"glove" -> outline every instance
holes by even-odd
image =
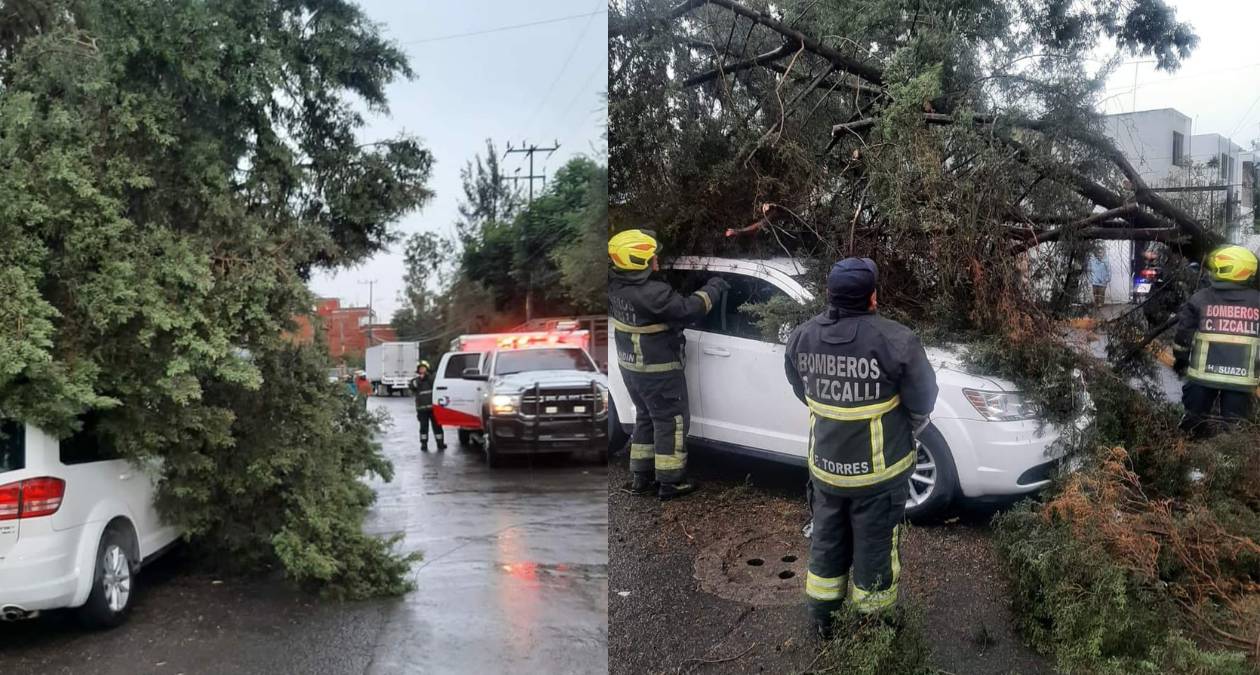
[[[730,284],[720,277],[713,277],[708,281],[707,285],[711,291],[718,295],[722,294],[730,289]]]

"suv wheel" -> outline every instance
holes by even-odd
[[[135,563],[128,552],[129,546],[128,538],[117,527],[110,525],[102,535],[97,554],[92,586],[88,600],[78,611],[79,619],[89,627],[110,628],[123,624],[130,610],[134,589]]]
[[[907,516],[917,521],[927,521],[944,513],[953,502],[958,492],[957,474],[952,457],[945,439],[935,427],[929,425],[916,438],[916,460],[915,467],[909,478],[909,496],[906,508]]]
[[[620,422],[615,403],[611,396],[609,397],[608,430],[608,452],[610,453],[618,451],[624,448],[630,439],[630,435],[626,433]]]

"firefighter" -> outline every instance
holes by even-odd
[[[806,587],[807,602],[816,630],[825,638],[831,638],[832,614],[841,607],[847,594],[852,607],[860,613],[876,613],[895,605],[900,569],[898,539],[908,496],[908,478],[916,463],[915,434],[926,426],[937,396],[936,377],[919,339],[905,326],[877,315],[877,265],[868,258],[846,258],[833,265],[827,280],[829,309],[794,330],[785,349],[785,372],[796,396],[811,410],[808,461],[811,482],[810,499],[813,523]]]
[[[1218,405],[1221,419],[1232,426],[1250,416],[1253,395],[1260,381],[1257,364],[1260,353],[1260,291],[1250,284],[1257,270],[1257,256],[1241,246],[1226,246],[1211,252],[1207,262],[1211,280],[1210,286],[1197,291],[1179,310],[1174,345],[1174,370],[1186,379],[1182,397],[1185,413],[1180,428],[1196,437],[1209,437],[1214,431],[1209,421],[1214,405]]]
[[[686,478],[685,439],[690,418],[684,372],[684,326],[707,315],[729,287],[725,281],[717,277],[710,279],[703,288],[688,296],[680,294],[664,282],[650,277],[658,268],[658,244],[653,231],[636,229],[620,232],[609,240],[608,250],[612,265],[608,287],[610,311],[619,368],[636,409],[636,422],[630,445],[632,481],[626,491],[642,495],[656,491],[662,501],[693,493],[697,486]]]
[[[419,426],[420,443],[423,451],[428,452],[428,441],[429,429],[432,428],[436,441],[438,451],[442,451],[446,448],[442,426],[433,418],[433,393],[434,379],[429,372],[430,366],[429,362],[421,360],[416,369],[416,376],[410,380],[409,386],[415,398],[415,405]]]

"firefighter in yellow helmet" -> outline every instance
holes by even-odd
[[[428,436],[431,428],[436,439],[438,452],[444,451],[446,447],[442,428],[433,415],[433,390],[435,378],[431,372],[429,361],[421,360],[418,364],[416,370],[416,376],[410,380],[408,385],[415,398],[416,413],[419,424],[419,433],[421,448],[424,452],[428,452]]]
[[[683,496],[696,490],[696,484],[687,480],[685,440],[689,419],[687,388],[683,367],[684,351],[683,329],[688,324],[702,318],[718,304],[721,296],[730,286],[723,280],[715,276],[701,289],[685,297],[663,281],[650,277],[658,268],[658,243],[652,230],[633,229],[618,233],[609,240],[608,251],[612,267],[609,280],[609,308],[619,369],[636,409],[636,419],[630,445],[632,482],[627,491],[636,494],[648,494],[656,490],[662,501]]]
[[[1212,285],[1196,292],[1179,310],[1174,346],[1176,372],[1185,378],[1182,400],[1186,412],[1181,425],[1183,430],[1197,437],[1208,437],[1215,431],[1210,423],[1214,407],[1219,407],[1219,417],[1231,425],[1250,417],[1253,396],[1260,381],[1260,292],[1252,283],[1257,270],[1257,256],[1241,246],[1224,246],[1213,251],[1207,260]]]

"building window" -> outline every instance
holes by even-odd
[[[1227,154],[1221,153],[1219,157],[1220,175],[1223,182],[1228,182],[1229,178],[1229,162],[1230,160]]]
[[[1184,135],[1174,130],[1173,135],[1172,162],[1174,166],[1182,166],[1184,161]]]

